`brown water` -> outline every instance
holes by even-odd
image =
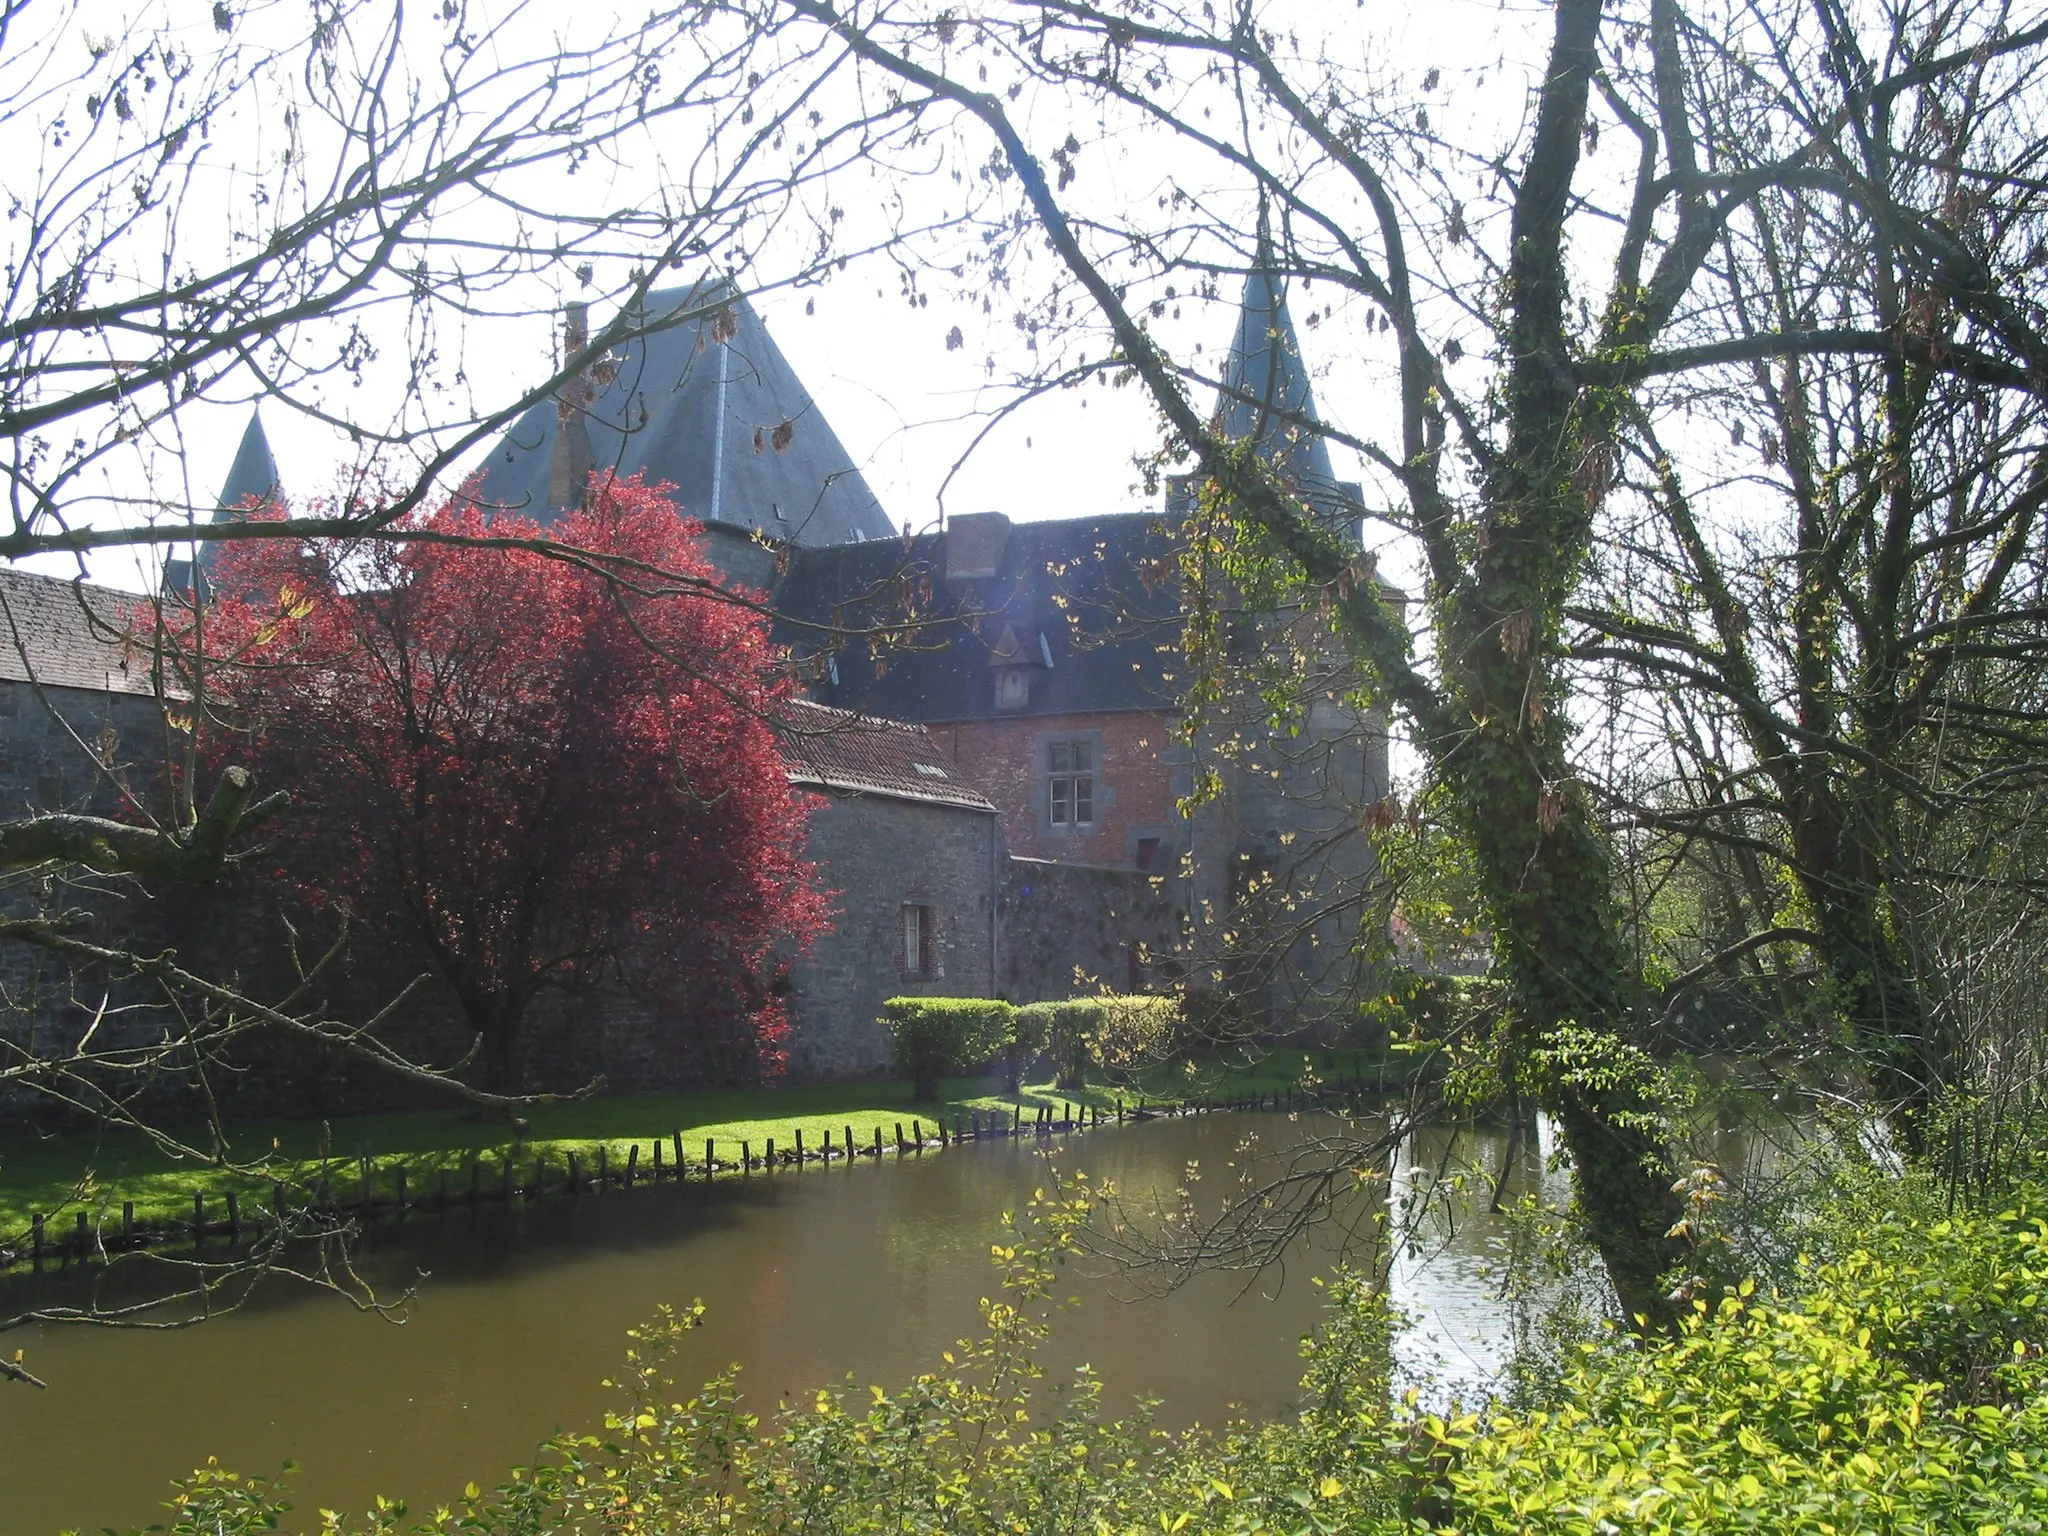
[[[0,1536],[143,1525],[159,1517],[168,1482],[207,1460],[265,1476],[294,1460],[292,1500],[308,1527],[321,1507],[360,1511],[380,1492],[423,1512],[456,1496],[468,1480],[490,1486],[555,1430],[596,1428],[608,1401],[600,1381],[621,1363],[627,1331],[662,1304],[704,1299],[710,1315],[673,1363],[677,1382],[691,1387],[737,1361],[743,1390],[756,1410],[847,1378],[892,1387],[938,1364],[940,1352],[977,1327],[977,1302],[996,1282],[987,1254],[1004,1210],[1017,1209],[1056,1167],[1115,1179],[1130,1206],[1170,1196],[1193,1162],[1218,1200],[1248,1137],[1283,1148],[1305,1132],[1287,1117],[1219,1115],[1109,1129],[1069,1141],[980,1145],[896,1163],[639,1191],[424,1217],[367,1233],[363,1266],[387,1290],[428,1271],[408,1321],[399,1327],[324,1296],[281,1288],[236,1313],[181,1332],[149,1334],[54,1328],[13,1335],[51,1389],[0,1386]],[[1286,1277],[1207,1274],[1170,1295],[1133,1298],[1132,1284],[1099,1270],[1073,1276],[1080,1307],[1060,1319],[1046,1361],[1055,1379],[1085,1362],[1099,1374],[1113,1409],[1153,1396],[1167,1426],[1287,1412],[1301,1371],[1295,1344],[1318,1320],[1319,1291],[1307,1281],[1336,1258],[1333,1238],[1292,1256]],[[1482,1392],[1512,1348],[1511,1316],[1497,1285],[1508,1229],[1468,1199],[1430,1207],[1390,1274],[1393,1297],[1414,1320],[1398,1349],[1407,1371]],[[1502,1131],[1424,1131],[1404,1144],[1394,1192],[1413,1197],[1447,1170],[1497,1177],[1506,1148]],[[1520,1145],[1511,1188],[1562,1197],[1562,1175],[1545,1171],[1547,1129]],[[88,1277],[76,1271],[43,1281],[56,1294]]]
[[[300,1464],[291,1499],[310,1525],[319,1507],[359,1510],[381,1492],[422,1511],[454,1498],[470,1479],[490,1486],[554,1430],[597,1427],[607,1400],[600,1381],[621,1362],[626,1330],[664,1304],[705,1300],[710,1316],[674,1364],[688,1386],[740,1361],[742,1388],[756,1408],[849,1376],[890,1387],[938,1363],[940,1351],[977,1327],[977,1300],[995,1284],[987,1253],[1001,1217],[1047,1179],[1043,1150],[1029,1143],[981,1145],[904,1162],[550,1201],[526,1209],[459,1211],[370,1231],[365,1266],[388,1285],[417,1269],[431,1271],[404,1326],[354,1312],[330,1297],[280,1290],[238,1313],[172,1334],[53,1328],[13,1335],[51,1389],[0,1389],[0,1536],[48,1536],[59,1529],[139,1526],[159,1517],[168,1481],[213,1457],[244,1473],[272,1474],[288,1459]],[[1243,1277],[1208,1276],[1169,1296],[1130,1301],[1106,1276],[1075,1277],[1082,1305],[1059,1323],[1048,1362],[1057,1373],[1088,1362],[1118,1408],[1140,1394],[1161,1398],[1167,1424],[1285,1412],[1301,1369],[1292,1344],[1317,1320],[1317,1292],[1305,1279],[1329,1254],[1299,1264],[1279,1291],[1241,1293]],[[1192,1159],[1218,1169],[1244,1135],[1297,1135],[1283,1116],[1207,1116],[1098,1132],[1056,1145],[1060,1165],[1116,1178],[1134,1200],[1171,1188]]]

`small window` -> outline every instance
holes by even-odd
[[[906,904],[902,909],[901,951],[899,958],[899,969],[907,976],[929,976],[932,972],[932,909],[927,906]]]
[[[1092,742],[1080,740],[1050,743],[1048,747],[1048,820],[1053,827],[1093,825],[1094,783],[1092,761]]]
[[[1140,871],[1151,871],[1158,861],[1161,839],[1157,837],[1142,837],[1137,840],[1135,855],[1135,864]]]

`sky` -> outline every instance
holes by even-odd
[[[1046,396],[992,425],[992,413],[1010,398],[997,380],[1034,360],[1019,353],[1008,294],[983,315],[971,284],[924,281],[922,307],[906,301],[898,267],[885,256],[858,261],[820,287],[765,291],[755,306],[898,526],[926,529],[947,512],[999,510],[1018,520],[1138,510],[1148,505],[1132,460],[1160,442],[1158,417],[1141,389],[1091,385]],[[1449,0],[1427,7],[1380,3],[1337,9],[1286,0],[1265,10],[1278,24],[1324,30],[1322,41],[1383,71],[1413,75],[1440,59],[1469,79],[1542,34],[1543,9]],[[180,411],[176,434],[149,464],[110,460],[107,486],[206,507],[222,482],[248,416],[248,405],[197,401]],[[1382,345],[1342,304],[1329,325],[1300,331],[1323,413],[1353,430],[1392,418]],[[568,292],[557,279],[532,281],[521,292],[528,315],[474,323],[459,342],[469,376],[496,384],[543,377],[556,345],[550,311]],[[1184,154],[1117,124],[1083,124],[1082,188],[1098,198],[1141,208],[1188,175]],[[289,494],[310,499],[331,488],[351,449],[333,429],[269,402],[263,416]],[[1179,302],[1158,329],[1202,366],[1220,366],[1234,322],[1235,284],[1227,282],[1218,303]],[[866,178],[849,168],[825,194],[850,206],[854,227],[878,208],[902,219],[930,189],[867,167]],[[654,141],[608,167],[615,186],[673,173],[679,161],[674,145]],[[238,171],[187,188],[183,240],[216,202],[231,209]],[[110,551],[90,561],[93,578],[138,589],[155,584],[146,562]],[[218,131],[223,149],[236,155],[279,137],[276,123],[253,119]],[[1070,108],[1026,99],[1018,112],[1035,141],[1054,138]],[[544,53],[557,9],[528,10],[507,43]],[[189,11],[188,46],[205,46],[204,7],[160,0],[133,10],[138,21]],[[1489,136],[1523,100],[1517,86],[1474,97]],[[1411,584],[1413,560],[1399,539],[1369,534],[1390,578]],[[297,11],[258,4],[247,7],[246,27],[277,24]],[[1331,445],[1339,478],[1367,480],[1349,449]],[[624,278],[624,262],[598,260],[595,289]],[[90,36],[82,17],[112,15],[96,2],[75,14],[78,47]],[[1291,294],[1298,327],[1304,311],[1331,295]],[[947,335],[959,325],[966,345],[949,349]],[[341,409],[362,410],[361,394],[337,401]],[[403,338],[387,335],[386,351],[402,354]],[[46,569],[76,569],[69,560],[44,560]]]

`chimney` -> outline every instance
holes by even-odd
[[[558,423],[549,463],[549,507],[555,511],[581,508],[593,460],[587,423],[588,410],[596,395],[586,368],[565,381],[557,392]],[[578,300],[564,304],[562,350],[558,368],[589,345],[588,304]]]
[[[998,573],[1011,530],[1010,518],[998,511],[956,515],[948,520],[945,547],[946,570],[944,579],[949,584],[993,579]]]

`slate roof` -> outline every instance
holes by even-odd
[[[1262,456],[1292,482],[1298,493],[1334,522],[1356,525],[1358,487],[1337,481],[1325,438],[1303,424],[1321,424],[1298,336],[1287,307],[1284,289],[1268,272],[1255,270],[1247,276],[1239,318],[1217,405],[1217,418],[1226,436],[1254,439]]]
[[[835,545],[894,536],[895,528],[750,303],[722,279],[649,294],[643,322],[652,332],[617,349],[588,382],[596,392],[586,408],[565,415],[554,399],[533,406],[495,444],[480,468],[479,500],[546,524],[563,510],[551,495],[551,470],[559,436],[580,426],[587,434],[591,467],[672,483],[687,515],[803,545]]]
[[[814,699],[832,706],[899,720],[933,723],[993,718],[1177,708],[1185,686],[1179,682],[1179,591],[1172,536],[1158,514],[1140,513],[1010,524],[996,513],[954,518],[952,531],[848,547],[793,550],[775,597],[779,638],[805,665]],[[996,710],[994,664],[1006,661],[1030,670],[1030,698],[1020,709]],[[974,562],[949,582],[949,543]],[[853,633],[834,651],[826,630],[894,630],[887,635]]]
[[[241,520],[247,513],[249,502],[268,502],[280,489],[281,479],[257,409],[252,407],[251,415],[225,482],[212,520],[216,523]]]
[[[796,699],[788,704],[780,746],[789,779],[794,783],[947,805],[992,813],[996,807],[977,791],[953,777],[938,746],[924,728],[896,721],[878,720]]]
[[[0,679],[24,683],[33,678],[48,687],[144,695],[152,693],[149,656],[124,638],[131,633],[146,602],[135,594],[0,566]]]

